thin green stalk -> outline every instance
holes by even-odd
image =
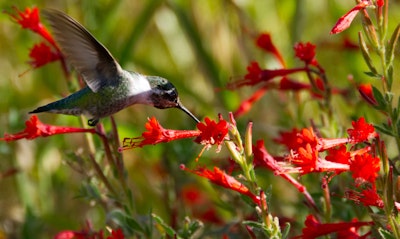
[[[104,184],[110,192],[111,193],[115,196],[113,197],[119,198],[117,193],[114,189],[114,188],[110,183],[103,173],[101,168],[94,158],[93,154],[89,154],[89,157],[92,164],[96,173],[99,178]]]

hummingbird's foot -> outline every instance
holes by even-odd
[[[96,125],[99,121],[99,119],[89,119],[88,121],[88,125],[93,127],[96,126]]]

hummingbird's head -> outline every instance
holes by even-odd
[[[176,108],[180,109],[193,118],[196,122],[200,122],[189,110],[184,107],[180,101],[177,90],[173,84],[167,80],[161,77],[155,76],[146,76],[149,82],[151,87],[151,93],[150,97],[154,107],[161,109],[172,108]]]

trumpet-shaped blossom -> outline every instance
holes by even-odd
[[[347,132],[349,135],[350,140],[355,143],[359,143],[362,142],[367,141],[372,138],[377,137],[377,134],[372,124],[367,124],[364,118],[365,117],[361,117],[356,121],[352,121],[352,125],[353,127],[352,129],[348,129]]]
[[[305,43],[300,42],[296,44],[295,44],[294,48],[295,52],[295,56],[307,64],[311,64],[315,65],[316,63],[315,57],[316,53],[315,50],[316,46],[313,44],[309,42]]]
[[[302,231],[302,235],[294,238],[306,238],[308,239],[315,238],[333,233],[336,233],[348,230],[352,228],[358,228],[363,226],[372,225],[372,222],[360,222],[356,221],[350,222],[328,223],[322,223],[317,220],[313,215],[308,215],[305,221],[305,226],[306,226]]]
[[[98,231],[92,231],[89,229],[85,229],[81,231],[79,231],[65,230],[58,233],[54,236],[54,239],[105,239],[124,239],[125,237],[121,228],[119,228],[115,230],[111,230],[111,234],[105,238],[102,230]]]
[[[225,120],[221,119],[218,123],[206,117],[205,119],[205,123],[201,122],[197,124],[198,130],[180,130],[166,129],[159,124],[155,117],[151,117],[145,125],[147,131],[143,132],[141,137],[125,138],[123,142],[123,146],[120,150],[124,150],[138,147],[142,147],[146,145],[153,145],[172,141],[187,138],[191,138],[196,137],[195,142],[211,147],[211,145],[218,145],[217,151],[219,150],[222,143],[228,136],[228,128],[229,124]]]
[[[272,41],[271,36],[269,33],[263,33],[259,35],[256,40],[256,45],[260,48],[274,55],[277,60],[279,61],[283,68],[284,66],[285,68],[285,63],[282,56],[278,50],[275,46]]]
[[[9,14],[15,22],[16,21],[22,28],[31,30],[41,36],[58,49],[58,47],[57,47],[54,39],[49,32],[45,26],[41,23],[39,15],[39,9],[36,7],[31,8],[27,7],[24,12],[17,9],[19,8],[13,7],[17,14]]]
[[[57,52],[53,52],[50,47],[43,42],[39,44],[35,44],[31,51],[29,55],[32,60],[29,62],[32,66],[34,68],[38,68],[48,63],[59,60],[61,59],[61,55]]]
[[[222,144],[224,140],[228,139],[228,130],[229,132],[228,126],[229,126],[228,122],[224,120],[221,118],[218,123],[217,123],[207,117],[205,119],[205,123],[201,122],[197,124],[197,127],[201,133],[199,134],[195,140],[195,142],[205,145],[208,147],[211,147],[211,145],[216,145],[218,146],[217,151],[219,151]]]
[[[36,115],[32,115],[30,119],[25,122],[26,128],[22,131],[18,133],[12,134],[4,134],[4,137],[0,139],[8,142],[23,139],[23,138],[31,140],[40,137],[46,137],[59,134],[76,133],[92,133],[92,134],[96,133],[95,129],[93,128],[88,129],[84,128],[69,127],[49,125],[45,124],[40,121]]]
[[[241,103],[237,110],[233,113],[235,117],[238,117],[246,113],[252,108],[253,104],[260,100],[268,90],[268,86],[267,88],[266,86],[259,89],[249,98],[241,102]]]
[[[206,178],[211,182],[218,185],[234,191],[238,192],[251,198],[255,204],[260,205],[260,198],[252,193],[248,188],[233,177],[227,174],[223,171],[217,167],[214,167],[214,170],[212,171],[208,169],[204,168],[198,168],[194,170],[189,169],[187,168],[183,165],[181,165],[181,169],[200,176]]]
[[[124,150],[138,147],[142,147],[146,145],[153,145],[161,143],[169,142],[175,140],[195,137],[201,134],[201,131],[191,130],[178,130],[166,129],[161,126],[155,117],[151,117],[153,118],[149,118],[145,125],[146,131],[142,133],[142,137],[128,138],[124,138],[123,145],[122,149]]]
[[[362,0],[364,1],[360,1],[357,5],[344,15],[341,17],[339,19],[335,25],[332,29],[330,33],[331,34],[337,34],[347,29],[351,24],[355,17],[359,11],[364,9],[368,6],[372,4],[372,1],[368,0]]]
[[[350,162],[350,169],[352,173],[352,177],[356,180],[356,184],[358,185],[365,182],[370,182],[368,183],[374,184],[377,177],[378,177],[378,173],[380,169],[380,160],[378,157],[374,157],[370,154],[368,153],[364,153],[360,155],[355,155],[354,159]]]
[[[360,94],[365,101],[370,104],[377,107],[378,103],[374,96],[373,91],[372,85],[369,83],[365,84],[361,84],[357,87]]]
[[[258,84],[267,82],[277,77],[281,77],[306,70],[305,68],[279,69],[272,70],[266,69],[261,69],[261,68],[257,62],[251,62],[249,66],[247,68],[248,73],[245,75],[244,79],[233,82],[228,84],[227,87],[229,89],[234,89],[245,86],[253,86]]]
[[[346,198],[355,202],[358,204],[361,203],[366,207],[371,206],[375,206],[381,208],[385,207],[384,206],[384,202],[383,201],[378,194],[376,190],[375,185],[373,185],[373,187],[365,189],[360,192],[352,190],[348,190],[346,193]]]

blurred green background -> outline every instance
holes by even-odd
[[[293,46],[297,41],[311,42],[317,45],[317,59],[325,69],[333,87],[350,89],[350,95],[346,98],[334,96],[332,103],[338,123],[349,127],[351,118],[366,115],[369,120],[380,120],[376,114],[368,111],[365,103],[361,102],[353,84],[349,82],[348,76],[352,75],[355,82],[373,82],[362,73],[367,69],[358,50],[344,47],[344,40],[357,44],[357,32],[361,30],[358,17],[350,29],[339,35],[328,34],[338,18],[354,6],[354,1],[273,0],[183,0],[123,1],[119,0],[81,1],[1,1],[0,8],[6,12],[13,12],[12,5],[23,11],[26,7],[55,8],[65,12],[80,22],[101,42],[105,45],[125,69],[134,70],[147,75],[158,75],[168,79],[178,88],[182,102],[199,118],[209,117],[216,120],[219,112],[227,119],[228,112],[236,110],[241,101],[249,97],[256,87],[249,87],[233,91],[223,90],[226,83],[239,79],[246,74],[246,68],[250,61],[258,61],[261,67],[272,69],[280,66],[274,59],[254,45],[255,37],[261,32],[269,32],[290,68],[302,65],[294,57]],[[57,232],[64,229],[79,230],[88,218],[98,230],[103,227],[106,219],[103,209],[78,196],[92,172],[79,172],[79,168],[69,167],[78,161],[76,154],[85,158],[84,136],[79,134],[40,138],[33,141],[22,140],[10,143],[0,142],[0,173],[16,167],[20,172],[11,177],[0,179],[0,238],[27,238],[31,235],[39,235],[43,238],[50,238]],[[14,23],[9,15],[2,13],[0,17],[0,68],[1,72],[0,89],[0,134],[18,132],[24,129],[24,123],[29,117],[27,112],[69,94],[67,85],[58,62],[19,75],[28,69],[29,49],[41,41],[40,37]],[[172,205],[181,205],[179,194],[167,195],[171,192],[178,192],[187,184],[199,185],[218,206],[218,213],[222,220],[233,222],[238,217],[231,205],[224,204],[223,190],[212,187],[205,181],[180,170],[179,165],[183,163],[190,166],[196,165],[195,159],[202,148],[189,139],[123,152],[131,186],[139,214],[155,212],[169,222]],[[237,119],[238,128],[244,132],[248,120],[254,121],[254,139],[266,139],[266,148],[276,155],[282,151],[271,141],[280,130],[309,126],[311,118],[320,124],[320,113],[316,102],[305,93],[300,104],[294,95],[271,91],[260,100],[249,113]],[[165,128],[178,129],[195,129],[195,124],[187,115],[175,109],[159,110],[144,106],[132,106],[116,114],[120,138],[141,136],[147,117],[155,116]],[[284,218],[303,217],[308,213],[303,207],[301,196],[289,185],[265,171],[260,170],[259,180],[266,189],[272,184],[272,213]],[[71,126],[79,126],[79,119],[73,116],[40,114],[40,120],[48,124]],[[199,163],[203,165],[227,165],[225,150],[218,155],[212,149],[204,153]],[[390,34],[400,19],[400,15],[391,14]],[[344,128],[339,127],[330,137],[342,136]],[[190,211],[182,207],[179,215],[181,221],[186,212],[190,217]],[[394,14],[398,9],[398,1],[394,1],[390,10]],[[109,119],[102,119],[108,131],[111,126]],[[298,74],[295,78],[306,82],[306,75]],[[293,225],[296,231],[302,225]],[[311,193],[321,190],[310,188]]]

